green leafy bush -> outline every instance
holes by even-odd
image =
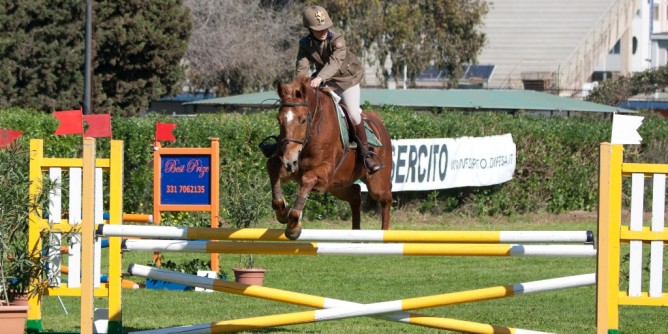
[[[389,106],[377,111],[394,139],[421,138],[453,138],[465,136],[487,136],[511,133],[517,148],[517,163],[513,180],[500,185],[477,188],[444,189],[425,192],[395,192],[394,210],[415,210],[436,215],[446,212],[457,212],[467,215],[508,215],[532,212],[547,212],[556,213],[577,210],[594,211],[597,205],[598,153],[601,142],[610,141],[611,120],[601,117],[536,117],[526,113],[511,115],[501,112],[469,112],[441,111],[416,113],[403,108]],[[184,118],[172,118],[154,115],[141,118],[112,118],[114,139],[124,140],[124,212],[152,213],[153,144],[156,121],[176,123],[175,142],[162,142],[164,147],[208,147],[211,137],[219,137],[220,144],[221,215],[233,225],[245,224],[239,217],[254,220],[271,219],[269,182],[265,169],[266,160],[257,146],[265,137],[279,133],[274,110],[247,114],[231,113],[210,114]],[[24,138],[44,138],[46,156],[79,156],[81,149],[81,136],[52,136],[58,124],[54,117],[34,111],[13,108],[0,111],[0,127],[25,131]],[[653,115],[645,115],[646,119],[640,129],[643,145],[626,147],[625,161],[663,163],[668,160],[667,120]],[[350,219],[349,206],[329,195],[314,193],[306,203],[305,219]],[[288,183],[283,190],[287,200],[293,201],[297,186]],[[98,154],[104,156],[108,150],[109,139],[98,140]],[[201,219],[194,217],[192,224],[202,224]]]
[[[30,195],[29,190],[30,184],[28,164],[30,159],[27,139],[20,138],[17,142],[10,146],[0,150],[0,210],[0,274],[0,300],[12,300],[16,297],[30,292],[38,294],[43,292],[43,286],[35,286],[33,290],[30,284],[35,280],[41,283],[46,269],[47,255],[41,257],[39,262],[35,264],[28,251],[28,238],[30,215],[35,209],[41,209],[44,213],[48,212],[47,195],[53,186],[47,178],[38,188],[38,193],[34,195],[34,208],[29,205]],[[44,242],[48,242],[49,233],[45,231],[42,235]]]

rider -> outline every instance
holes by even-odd
[[[354,126],[354,137],[357,143],[358,154],[364,161],[364,165],[368,173],[372,174],[382,169],[383,165],[374,158],[375,154],[369,151],[365,128],[361,117],[360,98],[360,82],[363,76],[363,70],[362,65],[358,58],[346,48],[344,36],[331,30],[332,22],[326,10],[319,6],[309,6],[303,12],[303,26],[309,30],[309,34],[300,39],[296,65],[297,75],[310,76],[311,65],[315,65],[315,71],[311,76],[310,86],[316,89],[324,82],[334,87],[337,94],[342,97],[343,101],[347,107]]]

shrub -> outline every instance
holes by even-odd
[[[395,192],[394,209],[413,209],[436,215],[451,211],[467,215],[508,215],[532,212],[547,212],[556,213],[577,210],[594,211],[597,205],[598,153],[600,143],[610,140],[611,121],[602,117],[535,117],[523,112],[515,116],[500,112],[470,112],[440,111],[415,113],[403,108],[388,106],[377,111],[394,139],[413,138],[453,138],[467,136],[487,136],[511,133],[517,148],[517,163],[513,180],[500,185],[477,188],[446,189],[423,192]],[[206,147],[210,145],[209,137],[219,137],[220,144],[221,214],[232,224],[245,225],[244,219],[271,219],[270,192],[264,157],[257,146],[265,137],[279,133],[274,110],[247,114],[231,113],[210,114],[186,118],[170,118],[154,115],[141,118],[112,118],[114,139],[124,140],[124,212],[152,213],[153,141],[156,121],[176,123],[175,142],[162,142],[165,147]],[[81,136],[52,136],[57,124],[54,117],[31,110],[8,109],[0,111],[0,127],[22,130],[25,138],[44,138],[46,156],[65,157],[77,156],[81,149]],[[645,115],[646,119],[639,131],[644,144],[625,148],[625,161],[664,162],[668,159],[667,146],[668,120],[652,115]],[[313,193],[306,202],[305,219],[350,219],[348,206],[330,195]],[[284,186],[284,195],[288,201],[294,200],[297,187],[292,183]],[[104,156],[109,140],[98,140],[98,154]],[[202,220],[193,215],[192,224],[202,224]],[[185,221],[185,217],[173,217]]]

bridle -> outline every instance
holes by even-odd
[[[314,119],[320,107],[320,95],[317,91],[315,92],[317,102],[315,108],[312,110],[309,109],[307,115],[307,129],[305,137],[303,139],[287,138],[280,138],[279,143],[282,147],[289,142],[293,142],[301,145],[305,147],[310,138],[312,125]],[[281,101],[280,108],[287,107],[309,107],[309,105],[306,101],[302,102],[287,102]]]
[[[307,124],[307,129],[306,133],[305,138],[301,139],[287,138],[282,138],[278,140],[279,147],[283,147],[285,145],[289,142],[292,142],[300,144],[304,147],[308,144],[311,135],[311,131],[313,126],[313,122],[318,112],[321,108],[321,98],[319,93],[317,89],[314,89],[316,97],[316,104],[313,110],[308,109]],[[281,101],[280,108],[285,107],[309,107],[309,105],[306,101],[302,102],[287,102]],[[346,147],[343,152],[337,163],[333,172],[333,174],[336,174],[349,153],[348,147]],[[318,129],[323,124],[321,120],[318,124]],[[320,113],[320,117],[322,118],[322,113]],[[301,151],[300,154],[301,157]]]

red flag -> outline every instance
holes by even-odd
[[[83,117],[84,121],[88,124],[88,128],[84,134],[84,137],[112,137],[111,125],[111,121],[110,114],[97,114],[95,115],[84,115]]]
[[[23,132],[18,130],[14,130],[0,129],[0,147],[6,147],[8,146],[17,139],[22,136]]]
[[[82,108],[77,110],[73,110],[53,112],[53,115],[60,121],[60,125],[55,131],[54,135],[77,134],[83,134],[83,119]]]
[[[176,141],[176,139],[173,134],[172,131],[176,128],[176,124],[168,123],[163,123],[157,122],[156,125],[156,131],[155,140],[158,141]]]

